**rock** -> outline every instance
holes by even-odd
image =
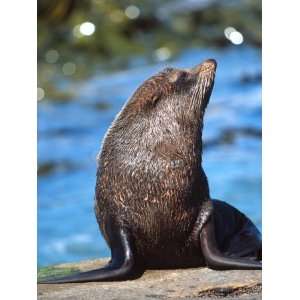
[[[44,300],[48,299],[89,300],[97,299],[106,300],[140,300],[145,299],[149,300],[166,299],[223,299],[257,300],[261,298],[261,270],[250,270],[242,271],[238,270],[222,271],[214,271],[207,268],[191,268],[189,269],[161,270],[148,270],[139,278],[131,281],[115,282],[102,282],[59,284],[38,284],[38,300]],[[39,269],[39,279],[52,275],[66,274],[76,270],[84,271],[98,268],[106,263],[107,259],[101,259],[76,263],[64,264],[46,268]]]

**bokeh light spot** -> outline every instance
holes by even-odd
[[[156,49],[154,54],[156,59],[160,61],[163,61],[169,59],[171,56],[171,52],[169,48],[165,47],[161,47],[161,48]]]
[[[128,6],[125,10],[125,15],[130,19],[134,19],[138,18],[140,14],[140,10],[137,6],[133,5]]]
[[[90,22],[85,22],[80,25],[79,30],[81,34],[86,36],[90,36],[94,33],[96,28],[94,24]]]
[[[233,27],[227,27],[226,29],[225,27],[224,33],[225,37],[233,43],[233,44],[238,45],[243,43],[244,39],[243,35]]]
[[[237,45],[242,44],[244,40],[243,36],[240,32],[236,31],[235,31],[231,33],[229,37],[230,41],[234,44]]]
[[[43,99],[45,95],[44,89],[43,89],[39,87],[37,89],[37,100],[39,101]]]
[[[49,50],[48,50],[45,55],[45,59],[47,63],[52,63],[50,64],[56,63],[59,58],[59,54],[57,50],[53,49]]]
[[[233,27],[226,27],[224,31],[224,34],[227,39],[229,39],[231,33],[237,30]]]
[[[62,68],[62,70],[63,74],[69,76],[74,74],[76,70],[76,66],[75,64],[71,62],[68,62],[64,64]]]

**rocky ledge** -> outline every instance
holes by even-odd
[[[148,270],[139,278],[131,281],[115,282],[98,282],[75,284],[38,284],[38,299],[50,299],[89,300],[97,299],[106,300],[137,300],[178,299],[225,299],[256,300],[261,299],[261,271],[239,271],[235,270],[231,271],[215,271],[205,268],[193,268],[191,269],[161,270]],[[56,275],[56,276],[68,274],[78,270],[83,271],[98,268],[108,261],[103,259],[67,264],[63,264],[40,269],[38,273],[39,279]]]

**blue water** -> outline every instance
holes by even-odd
[[[165,67],[166,63],[151,65],[139,63],[125,71],[105,75],[100,69],[98,74],[86,81],[73,83],[70,87],[75,94],[75,100],[64,103],[58,103],[54,101],[44,101],[38,104],[38,161],[40,165],[50,162],[56,165],[54,171],[38,177],[38,266],[109,256],[110,252],[99,232],[93,210],[93,202],[96,167],[96,157],[103,137],[115,115],[121,108],[125,101],[146,78]],[[211,145],[204,148],[203,159],[203,166],[209,180],[211,196],[231,203],[249,216],[261,230],[261,137],[247,134],[237,134],[231,143],[222,142],[219,137],[227,130],[249,128],[259,132],[261,128],[261,83],[259,79],[240,82],[242,76],[254,77],[261,72],[260,51],[245,47],[236,47],[225,51],[194,49],[187,50],[168,65],[186,68],[199,63],[204,59],[212,57],[218,61],[218,67],[214,90],[206,112],[203,138],[205,143]],[[96,109],[94,104],[108,102],[107,109]],[[217,143],[209,143],[212,141],[220,141]]]

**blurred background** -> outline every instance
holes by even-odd
[[[37,91],[38,107],[38,266],[44,266],[57,263],[109,256],[110,252],[99,232],[93,210],[93,203],[96,168],[96,158],[103,137],[114,117],[127,99],[142,82],[154,73],[167,66],[186,68],[199,63],[206,58],[216,58],[218,65],[215,87],[206,112],[203,136],[204,141],[203,166],[208,177],[212,196],[229,202],[248,215],[261,230],[261,2],[254,0],[235,1],[193,0],[138,0],[134,1],[118,0],[38,0],[38,87]]]

